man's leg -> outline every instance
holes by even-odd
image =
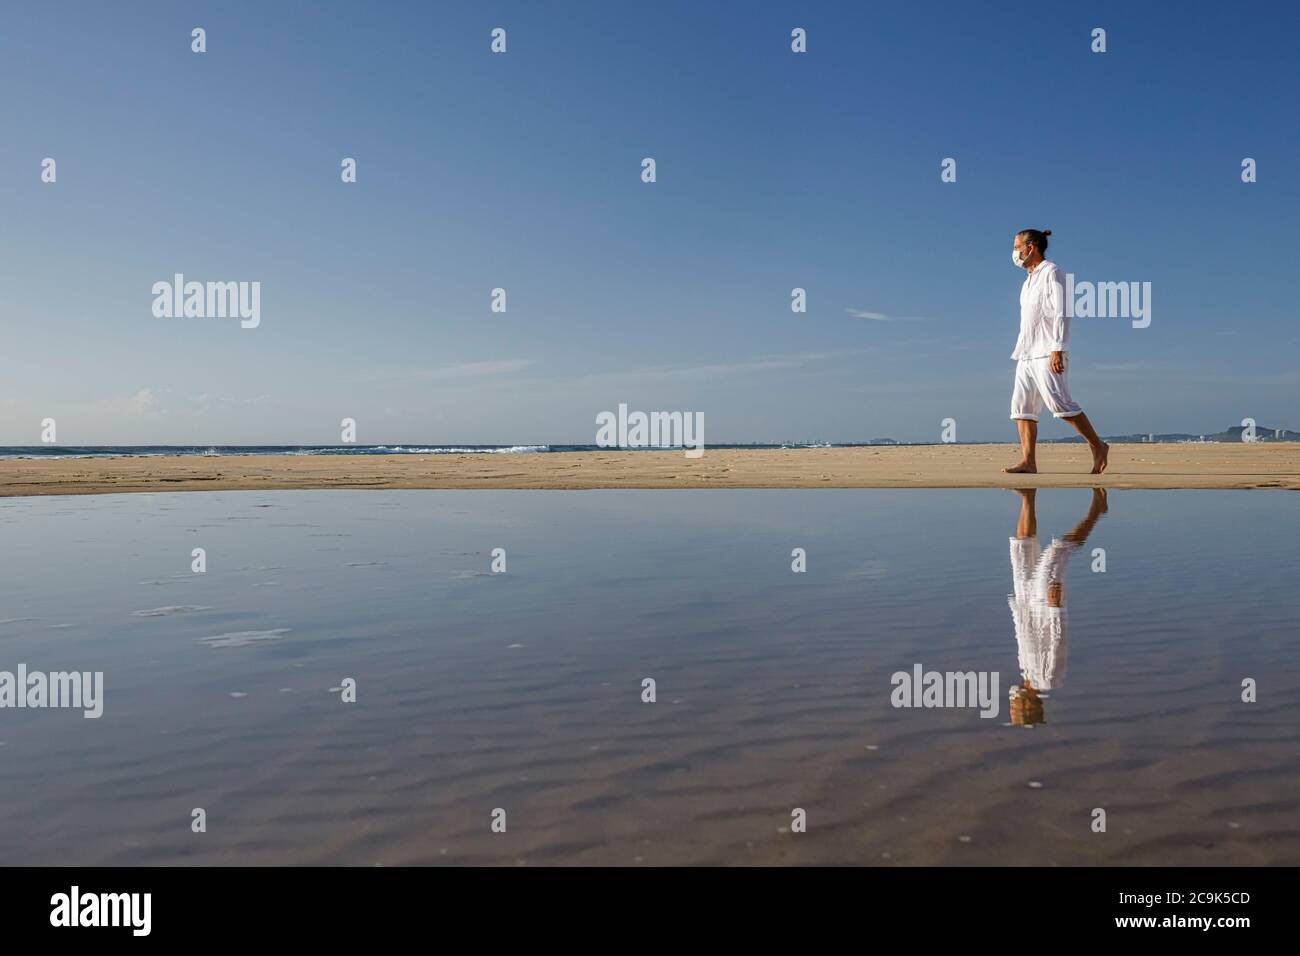
[[[1030,474],[1036,473],[1036,452],[1037,418],[1043,404],[1039,388],[1030,365],[1026,360],[1020,360],[1017,365],[1014,381],[1010,412],[1011,419],[1016,422],[1023,456],[1017,465],[1003,469],[1007,473]]]
[[[1092,454],[1093,464],[1091,474],[1101,474],[1107,468],[1109,445],[1100,439],[1084,411],[1077,414],[1063,418],[1086,439]]]
[[[1080,547],[1084,545],[1093,528],[1101,516],[1108,512],[1108,502],[1106,489],[1097,487],[1092,489],[1092,498],[1088,513],[1072,530],[1063,536],[1064,540]]]
[[[1031,361],[1031,371],[1045,403],[1054,416],[1065,420],[1087,440],[1093,459],[1092,474],[1101,474],[1107,466],[1109,445],[1100,439],[1081,407],[1070,397],[1067,380],[1068,372],[1063,370],[1059,373],[1052,371],[1050,356]]]
[[[1015,531],[1015,537],[1019,539],[1036,538],[1036,510],[1035,506],[1036,488],[1024,488],[1016,490],[1021,498],[1021,507]]]
[[[1017,465],[1003,469],[1007,473],[1036,473],[1036,449],[1037,421],[1025,419],[1016,419],[1022,453],[1021,461]]]

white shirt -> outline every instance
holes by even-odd
[[[1019,335],[1010,358],[1018,360],[1046,357],[1055,351],[1068,351],[1069,319],[1064,286],[1060,271],[1054,262],[1044,259],[1027,275],[1020,294],[1021,320]]]
[[[1066,669],[1068,642],[1065,576],[1069,558],[1080,546],[1055,537],[1046,550],[1041,550],[1036,538],[1010,538],[1010,552],[1014,593],[1008,596],[1018,647],[1018,657],[1022,676],[1036,690],[1054,690],[1062,685]],[[1048,591],[1052,584],[1059,584],[1061,589],[1059,607],[1049,605]]]

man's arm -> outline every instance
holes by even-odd
[[[1068,318],[1064,286],[1058,269],[1053,269],[1045,290],[1044,303],[1046,329],[1048,334],[1051,354],[1050,367],[1054,373],[1062,373],[1065,368],[1065,353],[1068,347]]]

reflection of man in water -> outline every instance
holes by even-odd
[[[1019,489],[1021,508],[1014,536],[1010,540],[1010,556],[1014,592],[1008,596],[1017,638],[1022,684],[1012,686],[1009,694],[1011,722],[1016,725],[1040,723],[1044,718],[1041,692],[1060,687],[1065,673],[1067,648],[1066,571],[1070,556],[1082,547],[1097,521],[1107,510],[1106,490],[1095,488],[1089,512],[1072,530],[1061,538],[1054,538],[1046,549],[1041,549],[1037,539],[1035,489]]]

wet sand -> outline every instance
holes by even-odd
[[[1038,475],[1006,475],[1001,468],[1016,462],[1018,447],[1011,445],[953,445],[767,450],[707,450],[701,459],[687,459],[682,452],[611,451],[558,453],[423,455],[128,457],[0,461],[0,496],[91,494],[135,492],[356,488],[495,489],[908,487],[913,488],[1040,487],[1173,488],[1300,488],[1300,444],[1225,444],[1114,444],[1104,478],[1089,474],[1090,458],[1083,445],[1041,445]]]
[[[1038,724],[1014,727],[1007,709],[987,720],[967,708],[894,708],[891,673],[914,666],[1000,674],[998,701],[1023,673],[1007,541],[1020,515],[1019,497],[1007,491],[645,492],[634,495],[343,492],[10,499],[0,504],[0,666],[67,667],[104,672],[103,718],[86,721],[76,709],[5,709],[0,715],[0,865],[1120,865],[1292,866],[1300,862],[1300,724],[1300,645],[1293,638],[1300,602],[1291,566],[1300,514],[1278,495],[1117,493],[1068,571],[1069,624],[1052,651],[1061,664]],[[1071,528],[1089,505],[1087,490],[1037,495],[1042,542]],[[807,573],[792,573],[789,551],[796,543],[810,555]],[[213,556],[206,574],[192,573],[192,544]],[[345,704],[336,690],[344,676],[356,679],[357,701]],[[498,544],[510,552],[506,574],[488,570]],[[1241,701],[1241,680],[1259,679],[1258,701]],[[807,811],[807,833],[790,832],[793,808]],[[207,810],[207,832],[190,830],[194,807]],[[489,829],[496,808],[507,811],[507,833]],[[1096,572],[1094,546],[1109,553],[1110,571]],[[1094,808],[1107,811],[1107,832],[1092,831]],[[643,678],[656,679],[657,700],[643,700]]]

